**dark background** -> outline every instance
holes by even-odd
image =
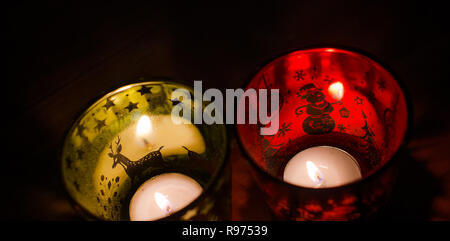
[[[18,1],[8,6],[7,61],[8,79],[4,88],[7,94],[3,98],[3,115],[5,133],[2,138],[7,151],[1,161],[2,173],[1,219],[67,220],[80,218],[70,206],[61,181],[59,166],[59,155],[64,135],[76,117],[96,98],[119,86],[135,81],[139,77],[162,76],[184,81],[203,80],[204,88],[240,88],[261,65],[287,51],[316,45],[342,46],[368,53],[390,67],[406,87],[413,104],[413,136],[407,147],[407,156],[403,162],[399,183],[388,212],[380,217],[389,219],[450,220],[450,165],[449,90],[447,86],[449,79],[449,40],[448,8],[439,1],[410,1],[400,2],[344,1],[234,2],[222,2],[210,5],[194,1],[183,3],[144,3],[63,3],[59,1]],[[233,162],[233,220],[266,220],[270,217],[251,178],[246,176],[247,163],[236,158]]]

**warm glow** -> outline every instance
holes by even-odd
[[[113,92],[118,93],[119,93],[131,88],[133,86],[130,85],[126,85],[128,86],[124,86],[120,88]]]
[[[136,135],[142,137],[143,137],[149,134],[152,130],[152,125],[150,119],[147,115],[144,115],[139,119],[136,130]]]
[[[343,97],[344,93],[344,88],[342,83],[340,82],[335,82],[329,86],[328,91],[332,98],[336,100],[336,101],[340,101]]]
[[[317,167],[313,162],[309,161],[307,161],[306,164],[307,172],[309,177],[316,185],[320,186],[323,182],[324,180],[322,172]]]
[[[170,213],[172,210],[170,203],[170,202],[167,197],[159,192],[155,192],[154,194],[154,198],[156,203],[159,208],[167,213]]]
[[[130,220],[135,221],[146,221],[157,220],[168,216],[184,208],[197,198],[199,197],[203,190],[199,183],[188,176],[178,173],[165,173],[152,177],[141,185],[131,199],[129,207]]]

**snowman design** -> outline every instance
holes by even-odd
[[[296,94],[302,99],[306,99],[308,104],[299,107],[295,109],[295,113],[297,117],[303,113],[303,108],[306,108],[306,112],[309,116],[304,120],[303,125],[303,130],[308,134],[314,135],[318,134],[322,134],[331,132],[335,128],[335,123],[333,119],[329,115],[333,110],[332,103],[327,102],[321,88],[317,88],[314,84],[307,84],[300,88],[300,91]]]

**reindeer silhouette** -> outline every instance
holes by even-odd
[[[122,149],[122,145],[120,143],[120,138],[119,136],[116,142],[115,141],[116,147],[116,153],[114,153],[111,142],[110,147],[109,145],[110,151],[108,154],[109,157],[113,158],[113,163],[112,168],[115,168],[119,163],[123,167],[128,176],[132,179],[133,182],[140,177],[143,172],[147,169],[152,166],[165,166],[165,163],[163,159],[160,150],[164,147],[162,146],[156,151],[151,152],[140,159],[136,161],[132,161],[124,155],[120,153]]]

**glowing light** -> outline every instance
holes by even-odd
[[[328,48],[324,50],[327,52],[335,52],[335,49],[333,48]]]
[[[151,144],[151,140],[150,142],[153,127],[150,118],[146,115],[142,115],[144,116],[141,116],[137,124],[136,131],[136,143],[141,146],[143,147],[150,148]]]
[[[342,83],[340,82],[335,82],[329,86],[328,91],[332,98],[336,100],[336,101],[340,101],[343,97],[344,93],[344,88]]]
[[[284,181],[294,185],[313,188],[324,188],[340,186],[362,178],[361,170],[357,161],[349,154],[343,150],[335,147],[327,146],[315,146],[302,151],[296,154],[287,164],[284,171],[283,178]]]
[[[152,130],[152,125],[150,119],[147,115],[144,115],[139,119],[136,130],[136,135],[142,137],[148,135]]]
[[[161,210],[166,212],[167,213],[173,212],[172,211],[172,210],[170,202],[167,197],[159,192],[155,192],[154,194],[154,198],[157,205]]]
[[[307,161],[306,164],[307,172],[310,179],[318,186],[322,185],[324,180],[323,175],[319,168],[312,162],[311,161]]]
[[[185,175],[178,173],[164,173],[151,178],[141,185],[131,199],[129,207],[130,220],[135,221],[146,221],[157,220],[168,216],[184,208],[197,198],[199,197],[203,190],[201,186],[193,179]]]

